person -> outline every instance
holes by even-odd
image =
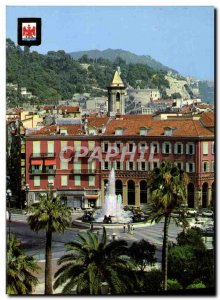
[[[123,231],[125,234],[126,228],[126,224],[124,224],[123,227]]]
[[[91,222],[90,225],[90,231],[93,231],[93,222]]]
[[[130,233],[130,226],[129,222],[127,226],[128,228],[128,233]]]
[[[133,224],[131,224],[131,234],[133,234],[134,228]]]
[[[11,218],[12,216],[11,211],[9,211],[9,222],[11,222]]]

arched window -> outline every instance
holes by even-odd
[[[147,203],[147,182],[145,181],[141,181],[140,184],[140,203],[142,204]]]
[[[202,187],[202,207],[205,208],[207,207],[208,199],[208,184],[207,182],[203,184]]]
[[[130,180],[129,180],[127,185],[128,189],[128,205],[135,205],[135,185],[134,181]]]
[[[188,197],[188,207],[190,208],[194,208],[194,185],[193,183],[189,183],[187,187]]]

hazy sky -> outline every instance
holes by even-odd
[[[96,49],[103,50],[108,48],[128,50],[136,54],[143,55],[148,55],[166,65],[178,71],[183,75],[190,75],[202,79],[213,80],[214,76],[214,8],[209,6],[185,7],[146,7],[127,7],[105,6],[101,7],[93,6],[89,7],[65,6],[29,6],[7,6],[7,32],[6,36],[17,42],[17,17],[42,17],[42,42],[41,46],[30,48],[41,53],[45,53],[51,50],[64,50],[67,52]]]

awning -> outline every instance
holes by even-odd
[[[93,199],[97,200],[98,199],[98,195],[85,195],[85,198],[89,199]]]
[[[45,164],[46,166],[55,165],[56,164],[56,160],[45,160]]]
[[[43,161],[42,160],[32,159],[31,161],[31,165],[42,165],[43,163]]]

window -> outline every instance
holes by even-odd
[[[146,167],[146,166],[145,162],[141,162],[141,170],[144,171],[145,171]]]
[[[78,152],[81,150],[81,141],[74,141],[74,150]]]
[[[151,146],[151,153],[159,153],[159,144],[157,143],[152,143]]]
[[[41,153],[40,148],[40,141],[34,141],[33,144],[33,154],[40,154]]]
[[[118,170],[122,170],[122,162],[118,161],[116,161],[115,164],[115,169]]]
[[[193,143],[189,143],[187,144],[186,145],[186,154],[193,155],[195,154],[195,145]]]
[[[147,151],[147,144],[145,143],[139,143],[138,147],[139,145],[139,153],[146,153]]]
[[[75,175],[74,178],[75,182],[75,186],[80,186],[81,184],[81,179],[80,175]]]
[[[89,184],[90,188],[91,186],[95,186],[95,176],[89,176]]]
[[[73,167],[74,173],[81,173],[81,161],[77,161],[79,162],[74,162]]]
[[[183,162],[176,162],[175,165],[176,165],[178,169],[183,170]]]
[[[123,129],[121,128],[117,128],[115,131],[115,135],[122,135],[123,133]]]
[[[170,154],[171,152],[171,144],[169,143],[163,143],[163,153],[166,154]]]
[[[68,161],[61,159],[60,162],[60,169],[63,170],[68,170]]]
[[[104,143],[104,152],[108,152],[108,143]]]
[[[129,152],[132,152],[133,150],[133,145],[134,147],[133,143],[129,143],[128,146]]]
[[[203,155],[208,155],[208,142],[203,142]]]
[[[54,176],[48,176],[48,184],[53,184],[54,186]]]
[[[183,154],[183,144],[179,143],[176,143],[174,146],[174,153],[177,154]]]
[[[95,164],[95,160],[91,160],[93,161],[89,161],[88,164],[88,170],[91,172],[95,172],[96,167]]]
[[[34,185],[35,187],[39,187],[40,185],[40,176],[34,176]]]
[[[126,170],[131,171],[135,170],[135,165],[133,161],[126,161]]]
[[[121,143],[117,143],[116,142],[115,147],[118,148],[118,151],[120,154],[121,150]]]
[[[195,166],[194,162],[187,162],[186,165],[186,172],[190,173],[195,172]]]
[[[67,135],[67,129],[63,128],[63,130],[61,127],[60,131],[60,135]]]
[[[93,151],[95,147],[95,141],[88,141],[88,149],[89,151]]]
[[[172,134],[172,128],[166,127],[168,128],[164,128],[164,135],[167,136],[171,136]]]
[[[209,163],[207,162],[203,162],[203,172],[209,172]]]
[[[67,182],[67,175],[62,175],[61,178],[61,186],[67,186],[68,185]]]
[[[142,136],[146,136],[147,134],[147,129],[145,128],[140,128],[140,135]]]
[[[54,153],[54,141],[48,141],[47,144],[47,150],[48,154],[51,153],[51,154]]]
[[[104,170],[109,170],[111,165],[110,166],[110,162],[106,161],[104,161]]]

